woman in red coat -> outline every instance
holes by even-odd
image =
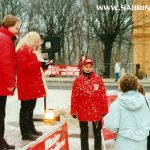
[[[37,131],[34,126],[33,119],[32,121],[33,116],[33,112],[35,107],[37,98],[41,97],[45,97],[46,95],[45,85],[42,76],[42,65],[45,69],[45,62],[41,62],[39,56],[39,52],[41,44],[41,40],[40,35],[36,32],[30,32],[27,34],[21,39],[16,48],[17,54],[16,52],[17,64],[17,83],[18,95],[18,99],[21,100],[20,119],[20,128],[23,141],[24,140],[35,140],[38,136],[42,135],[42,132]]]
[[[4,138],[5,126],[5,120],[6,114],[5,110],[7,102],[7,96],[13,95],[14,93],[15,86],[16,66],[16,62],[14,44],[15,40],[19,32],[18,33],[20,26],[21,22],[19,18],[15,16],[11,15],[6,15],[3,19],[1,23],[0,32],[0,149],[15,149],[15,146],[11,145],[10,145],[6,142]]]
[[[76,78],[73,85],[71,103],[71,115],[75,118],[77,117],[79,121],[81,131],[80,135],[81,141],[81,150],[89,150],[88,137],[88,122],[92,122],[93,126],[94,138],[95,142],[94,143],[95,150],[101,150],[101,134],[102,122],[103,116],[107,115],[108,109],[108,105],[107,100],[105,87],[101,78],[95,74],[94,75],[93,68],[93,61],[90,59],[86,59],[83,63],[83,74]]]

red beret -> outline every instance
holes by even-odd
[[[83,62],[83,64],[84,66],[88,64],[88,63],[92,65],[93,67],[93,60],[88,58],[89,59],[85,59]]]

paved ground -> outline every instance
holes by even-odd
[[[46,78],[47,84],[49,89],[69,89],[67,90],[71,89],[73,82],[75,78],[76,77],[48,77]],[[115,79],[110,78],[112,79],[103,79],[107,90],[117,90],[118,88],[118,82],[115,81]],[[139,80],[139,82],[143,84],[145,88],[146,91],[149,92],[150,92],[150,78],[146,78],[146,79]]]

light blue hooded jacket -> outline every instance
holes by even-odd
[[[127,91],[129,92],[122,93],[122,95],[115,101],[111,104],[110,108],[108,113],[104,119],[104,126],[109,129],[113,131],[118,133],[118,136],[120,136],[129,140],[132,140],[138,143],[139,142],[147,139],[148,134],[149,136],[150,124],[150,110],[149,110],[145,100],[144,96],[138,92],[134,91]]]

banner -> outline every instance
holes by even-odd
[[[108,140],[115,139],[117,136],[117,134],[113,132],[106,128],[103,128],[102,131],[104,138],[104,140]]]
[[[104,138],[104,140],[106,140],[114,139],[118,136],[116,135],[118,134],[114,133],[108,129],[107,128],[103,128],[102,131]],[[109,108],[111,104],[117,99],[117,95],[109,95],[108,97],[107,95],[108,103]]]
[[[62,65],[51,65],[47,68],[49,69],[46,71],[48,75],[55,76],[78,76],[79,74],[80,69],[76,66],[72,66]]]
[[[27,145],[27,146],[22,149],[25,150],[23,149],[30,150],[69,150],[68,137],[67,125],[68,124],[64,123],[60,126],[55,128],[54,129],[51,133],[51,134],[46,135],[48,136],[43,135],[40,139],[41,140],[36,141],[36,143]]]

